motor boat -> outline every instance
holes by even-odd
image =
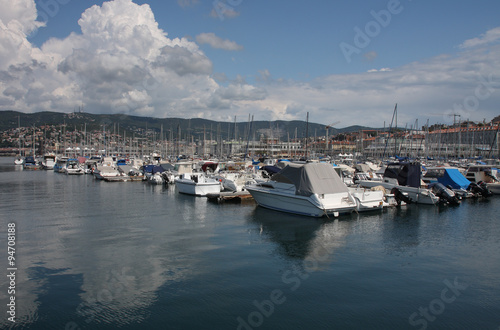
[[[421,167],[420,163],[416,162],[414,163],[390,163],[385,169],[382,181],[362,180],[357,181],[357,184],[362,187],[369,188],[377,186],[382,186],[391,192],[395,187],[402,193],[407,195],[410,200],[415,203],[436,205],[439,201],[439,197],[437,196],[429,189],[421,187]]]
[[[273,175],[268,182],[258,183],[245,186],[245,189],[250,192],[257,204],[263,207],[284,212],[317,217],[327,216],[331,215],[338,216],[342,214],[350,213],[356,210],[357,204],[355,199],[349,191],[347,187],[331,165],[326,163],[309,163],[301,164],[291,163],[279,172]]]

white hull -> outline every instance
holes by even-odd
[[[275,191],[271,188],[260,187],[257,185],[245,186],[259,206],[271,209],[284,212],[315,217],[319,217],[331,215],[337,216],[340,214],[350,213],[356,209],[356,203],[348,193],[331,194],[325,197],[322,202],[318,197],[314,195],[307,197],[283,192]]]
[[[197,183],[192,180],[188,179],[178,179],[174,181],[179,192],[186,194],[200,196],[206,196],[207,194],[220,193],[221,189],[220,183],[216,181],[211,182],[207,182]]]
[[[493,194],[498,195],[500,194],[500,183],[487,183],[487,187]]]
[[[80,168],[66,168],[64,172],[65,172],[66,175],[81,175],[85,174],[84,169]]]
[[[99,165],[93,172],[94,178],[100,180],[104,180],[108,178],[112,178],[121,177],[122,175],[115,167],[111,166],[103,166]]]
[[[361,187],[368,188],[372,188],[378,186],[382,186],[390,192],[392,188],[396,188],[407,195],[414,203],[434,205],[439,202],[439,197],[435,196],[429,189],[404,186],[402,186],[392,183],[384,181],[361,180],[357,182]]]
[[[362,188],[349,188],[350,193],[351,193],[356,201],[357,208],[356,208],[358,212],[372,211],[377,210],[381,210],[384,206],[384,191],[376,191],[366,190]]]

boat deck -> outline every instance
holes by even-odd
[[[251,194],[247,191],[242,191],[238,192],[229,192],[211,193],[206,195],[206,196],[209,200],[214,201],[219,203],[224,202],[234,202],[253,201],[253,198]]]

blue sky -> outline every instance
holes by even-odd
[[[84,104],[86,111],[98,113],[117,113],[161,117],[201,117],[217,120],[230,120],[236,115],[244,122],[250,113],[258,120],[303,119],[308,111],[312,121],[328,123],[340,121],[339,127],[354,125],[380,126],[390,121],[394,104],[398,103],[400,122],[452,123],[454,113],[475,121],[489,120],[500,114],[498,107],[500,96],[500,15],[500,1],[432,1],[428,0],[340,1],[284,1],[234,0],[204,1],[198,0],[152,1],[37,0],[34,8],[32,0],[20,0],[16,3],[0,0],[8,10],[0,15],[2,20],[0,40],[5,50],[14,47],[15,58],[6,58],[0,65],[0,108],[31,112],[44,110],[70,112],[78,104]],[[20,11],[19,6],[27,6],[34,13],[29,17]],[[12,38],[20,38],[18,43],[11,43]]]

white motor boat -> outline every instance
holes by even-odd
[[[350,213],[356,209],[357,205],[356,201],[342,180],[330,164],[324,163],[311,163],[301,164],[291,163],[272,177],[270,181],[245,186],[257,203],[263,207],[275,210],[291,213],[316,217],[332,215],[337,216],[341,214]]]
[[[213,178],[208,177],[205,173],[201,172],[202,173],[185,173],[180,175],[179,178],[175,179],[175,184],[179,192],[181,193],[198,196],[205,196],[208,194],[220,193],[221,189],[221,185],[219,181]]]
[[[245,190],[245,186],[259,182],[263,182],[268,181],[263,179],[258,179],[256,175],[252,173],[246,172],[221,172],[213,177],[221,182],[223,189],[227,191],[240,192]]]
[[[69,159],[67,163],[65,168],[63,170],[65,174],[70,175],[81,175],[85,174],[83,167],[81,167],[77,159]]]
[[[58,157],[55,164],[53,168],[54,172],[61,173],[65,173],[64,169],[66,168],[68,160],[68,157]]]
[[[53,170],[56,163],[56,155],[53,153],[48,153],[44,155],[42,163],[42,168],[46,170]]]
[[[491,193],[496,194],[500,194],[500,182],[498,176],[498,170],[494,166],[488,165],[470,165],[467,170],[466,178],[472,182],[478,184],[481,182],[485,183],[487,188]]]
[[[122,175],[118,169],[114,166],[110,166],[98,165],[94,170],[93,174],[95,179],[102,180],[109,179],[107,178],[112,178],[121,177]]]
[[[348,187],[349,191],[353,196],[355,200],[357,205],[356,210],[359,212],[381,210],[384,206],[388,206],[388,204],[384,202],[384,191],[378,190],[368,190],[363,188],[355,187]]]
[[[425,188],[421,188],[421,168],[419,163],[392,163],[386,167],[382,181],[364,180],[360,180],[356,182],[359,186],[366,188],[372,188],[380,185],[390,192],[395,188],[405,195],[415,203],[435,205],[439,202],[439,198],[429,189]]]

